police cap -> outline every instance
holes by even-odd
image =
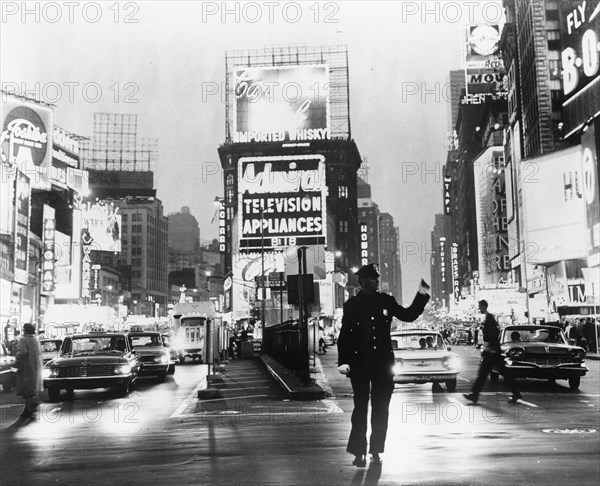
[[[377,264],[372,263],[363,266],[354,274],[359,278],[370,278],[368,277],[377,278],[381,276],[378,271]]]

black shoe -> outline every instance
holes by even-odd
[[[463,394],[463,397],[472,402],[473,402],[473,404],[477,403],[478,399],[473,393],[469,393],[471,394]]]
[[[508,403],[515,404],[522,398],[522,394],[518,393],[520,394],[514,395],[508,400]]]
[[[352,465],[354,465],[358,467],[365,467],[366,465],[366,460],[364,455],[357,455],[352,463]]]
[[[374,465],[381,465],[382,463],[382,459],[378,453],[373,453],[375,454],[371,454],[371,458],[370,463]]]

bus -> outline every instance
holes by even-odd
[[[172,342],[179,355],[179,363],[184,363],[186,358],[191,358],[194,362],[197,358],[201,363],[212,363],[217,356],[222,345],[220,341],[221,329],[221,320],[212,301],[203,302],[182,302],[174,305],[172,318],[173,322],[172,327],[174,334]],[[212,345],[209,352],[207,348],[207,326]],[[211,360],[207,355],[207,351],[213,355]]]

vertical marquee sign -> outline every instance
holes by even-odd
[[[368,229],[368,225],[362,221],[359,225],[360,229],[360,242],[361,262],[361,266],[367,265],[369,260]]]
[[[56,223],[55,216],[55,209],[45,204],[43,210],[43,244],[42,267],[42,277],[41,290],[42,294],[51,294],[54,292],[55,282],[55,228]]]
[[[293,156],[246,157],[239,159],[239,172],[238,184],[240,225],[240,252],[251,252],[293,246],[326,244],[325,209],[326,182],[325,178],[324,157],[320,155],[297,155]]]
[[[29,227],[30,213],[30,204],[31,194],[29,177],[18,171],[15,180],[15,207],[14,230],[15,237],[14,256],[14,281],[20,283],[27,284],[28,280]]]

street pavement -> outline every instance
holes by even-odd
[[[590,370],[578,392],[542,381],[520,382],[525,401],[515,406],[505,402],[509,394],[501,382],[487,384],[478,406],[469,406],[461,395],[468,391],[477,371],[479,354],[473,347],[455,346],[464,363],[457,390],[452,393],[429,384],[397,386],[392,397],[390,423],[383,466],[352,467],[352,457],[345,452],[353,405],[350,381],[338,373],[335,347],[315,359],[314,379],[329,392],[327,398],[309,401],[289,400],[259,360],[233,360],[218,371],[219,380],[211,382],[211,387],[220,389],[216,399],[197,398],[206,376],[206,365],[185,363],[163,384],[150,379],[141,380],[133,394],[125,398],[104,390],[76,391],[74,400],[43,404],[37,420],[24,426],[14,424],[21,407],[21,398],[1,392],[0,485],[26,484],[182,484],[232,486],[253,485],[357,485],[402,486],[431,485],[492,486],[598,485],[600,477],[599,404],[600,395],[598,361],[589,362]]]

